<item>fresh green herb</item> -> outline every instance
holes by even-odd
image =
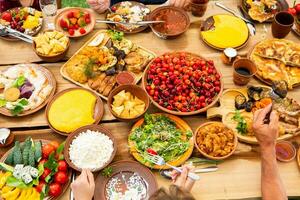
[[[101,173],[102,175],[102,176],[106,177],[110,177],[111,176],[113,172],[113,168],[111,167],[107,167],[103,169]]]
[[[91,78],[95,76],[95,74],[93,70],[93,68],[95,64],[95,60],[90,58],[86,64],[84,70],[84,74],[89,78]]]
[[[166,162],[176,159],[187,151],[190,146],[189,141],[190,136],[191,138],[191,132],[187,131],[185,132],[177,128],[176,123],[166,116],[162,115],[153,115],[145,114],[144,118],[145,122],[141,127],[134,129],[129,139],[135,143],[136,148],[145,160],[147,160],[148,154],[148,149],[152,149],[165,159]],[[185,135],[187,136],[184,140],[183,137],[181,137]]]
[[[109,33],[112,40],[116,40],[121,41],[123,39],[124,35],[124,33],[122,32],[120,32],[112,30],[108,30],[108,34]]]
[[[4,99],[0,99],[0,107],[2,107],[6,105],[7,101]]]
[[[63,152],[65,143],[64,141],[63,143],[61,143],[58,147],[56,151],[56,153],[58,156],[58,160],[63,160],[64,158]]]
[[[48,160],[49,161],[45,162],[44,167],[45,167],[51,170],[51,173],[45,178],[45,182],[47,183],[50,182],[50,181],[53,176],[57,171],[58,164],[55,158],[55,152],[52,152],[49,156]]]
[[[248,132],[247,131],[248,126],[246,121],[243,116],[242,116],[238,110],[237,111],[236,109],[235,114],[232,118],[234,120],[239,123],[237,124],[236,128],[238,132],[239,133],[243,135],[244,135]]]
[[[22,112],[23,112],[24,108],[24,106],[28,105],[28,100],[24,99],[21,99],[15,107],[11,110],[11,114],[14,116],[16,116]]]
[[[18,77],[15,81],[13,85],[13,87],[15,87],[19,88],[25,83],[26,79],[24,76],[19,76],[21,77]]]

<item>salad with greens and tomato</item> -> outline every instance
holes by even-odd
[[[136,148],[136,149],[143,158],[145,163],[150,161],[147,160],[148,154],[157,155],[163,157],[166,162],[173,161],[177,159],[185,153],[189,148],[191,144],[189,140],[192,136],[192,132],[183,130],[178,128],[175,122],[166,115],[158,114],[145,114],[144,119],[144,123],[140,126],[134,129],[129,136],[129,140],[133,142]]]

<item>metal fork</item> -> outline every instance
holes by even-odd
[[[151,162],[157,165],[163,166],[161,165],[166,165],[179,172],[182,173],[182,169],[179,168],[171,165],[166,162],[165,161],[163,157],[162,159],[162,157],[158,155],[148,154],[147,158],[145,159],[147,159]],[[188,177],[196,181],[197,180],[201,179],[200,178],[197,174],[190,172],[188,173]]]
[[[118,22],[107,20],[96,20],[97,23],[101,23],[116,24],[128,26],[136,25],[140,26],[144,26],[149,24],[158,23],[163,23],[166,21],[141,21],[133,23],[129,22]]]

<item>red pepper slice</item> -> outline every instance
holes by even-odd
[[[156,151],[150,148],[148,148],[147,151],[149,154],[154,155],[158,155]]]

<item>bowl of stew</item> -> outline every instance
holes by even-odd
[[[157,8],[151,12],[149,16],[149,20],[160,21],[166,21],[163,23],[151,24],[150,26],[153,32],[158,36],[162,38],[170,38],[178,36],[184,33],[188,29],[190,24],[190,20],[188,15],[183,9],[171,6],[163,6]]]

